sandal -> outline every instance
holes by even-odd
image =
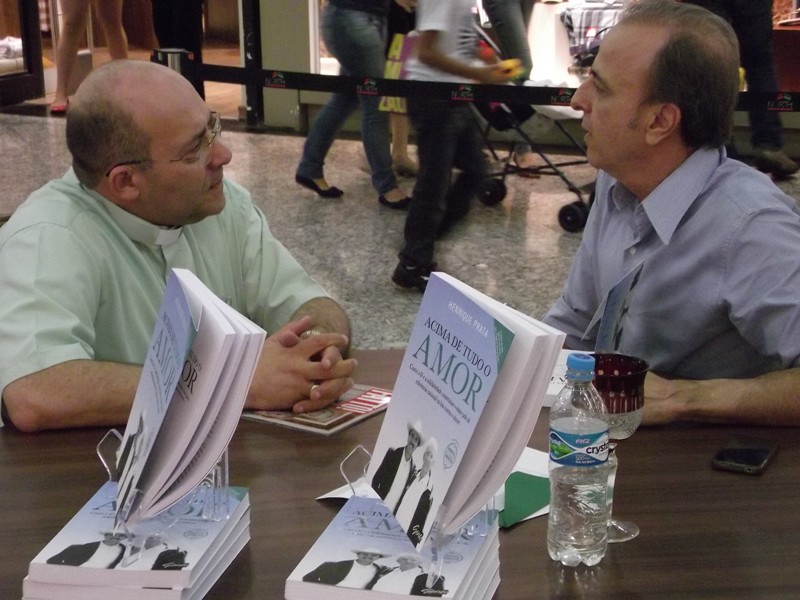
[[[51,104],[50,109],[50,114],[55,115],[66,115],[69,105],[69,100],[65,101],[67,102],[61,103],[55,103]]]

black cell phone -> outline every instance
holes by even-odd
[[[712,466],[717,469],[737,472],[755,475],[763,473],[766,468],[777,452],[778,448],[778,443],[774,441],[740,436],[731,439],[715,454],[712,460]]]

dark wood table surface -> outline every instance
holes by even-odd
[[[529,600],[541,598],[657,598],[784,599],[800,597],[800,572],[797,540],[800,533],[800,428],[762,428],[695,425],[682,425],[642,429],[618,448],[619,468],[615,501],[615,515],[636,521],[642,532],[634,541],[609,546],[606,558],[595,568],[568,569],[550,560],[546,551],[546,518],[532,519],[501,532],[501,585],[495,597],[500,600]],[[383,419],[379,415],[329,438],[242,420],[231,445],[231,483],[250,487],[252,510],[251,541],[206,597],[221,600],[283,598],[284,580],[336,513],[336,502],[314,500],[317,496],[343,484],[337,465],[359,443],[371,450]],[[21,598],[21,583],[30,561],[104,481],[104,472],[93,450],[106,430],[90,429],[23,435],[7,426],[0,430],[0,600]],[[711,470],[710,459],[715,450],[734,434],[748,434],[778,440],[781,448],[770,468],[760,477]],[[359,352],[359,381],[391,388],[402,351]],[[540,416],[530,446],[542,450],[546,447],[547,411]]]

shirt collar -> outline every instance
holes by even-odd
[[[177,242],[182,232],[182,227],[167,228],[152,224],[126,211],[100,195],[101,201],[106,207],[111,217],[130,239],[145,245],[167,247]]]
[[[665,245],[669,243],[679,225],[690,208],[705,189],[714,171],[726,158],[725,147],[712,149],[704,148],[698,149],[691,155],[644,199],[642,205],[655,230]]]
[[[182,227],[167,228],[156,225],[146,221],[121,208],[94,190],[83,188],[105,208],[112,219],[131,240],[149,246],[158,246],[162,247],[169,246],[178,241],[182,232]],[[65,178],[73,180],[76,184],[81,185],[71,168]]]

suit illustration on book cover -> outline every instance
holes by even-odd
[[[483,555],[492,542],[486,515],[478,515],[448,547],[443,557],[441,572],[429,577],[427,569],[433,565],[431,544],[425,544],[417,551],[401,526],[380,499],[360,496],[351,496],[287,579],[286,595],[288,599],[326,597],[307,587],[309,583],[353,589],[353,598],[363,597],[356,590],[416,596],[450,597],[469,582],[469,578],[481,569]]]
[[[213,521],[204,518],[202,496],[191,498],[155,518],[141,522],[139,535],[133,538],[123,528],[115,528],[117,483],[108,480],[84,506],[40,552],[31,562],[29,575],[38,581],[50,581],[77,585],[87,581],[117,585],[186,586],[200,575],[219,544],[223,543],[225,536],[249,509],[249,498],[245,488],[231,486],[227,488],[230,518]],[[175,577],[165,573],[157,574],[164,571],[176,572]]]
[[[513,338],[513,333],[467,296],[434,274],[423,297],[382,428],[373,452],[367,478],[378,495],[392,512],[417,548],[427,539],[476,424],[483,410]]]

